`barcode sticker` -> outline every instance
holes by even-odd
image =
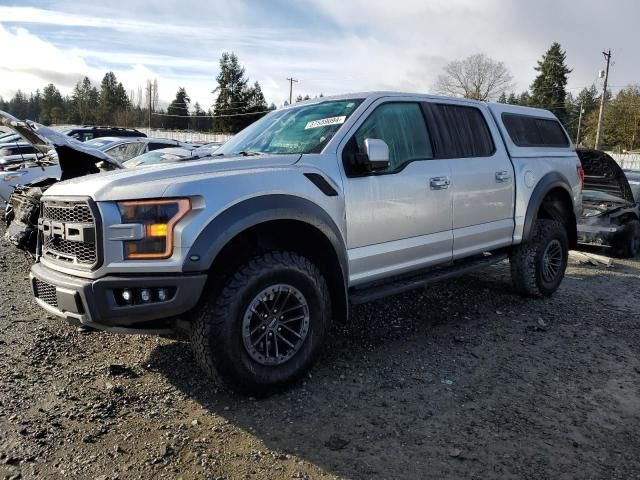
[[[331,125],[343,124],[346,120],[346,116],[338,116],[334,117],[331,117],[323,119],[311,121],[306,124],[305,129],[309,129],[323,127]]]

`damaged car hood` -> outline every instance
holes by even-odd
[[[632,204],[635,202],[631,188],[625,174],[621,168],[611,156],[601,151],[589,149],[577,149],[576,151],[581,161],[585,174],[584,189],[604,193],[609,195],[626,201]]]
[[[20,135],[37,150],[46,155],[51,155],[52,150],[55,150],[62,173],[60,179],[64,180],[99,172],[98,163],[104,162],[113,169],[120,169],[124,168],[122,164],[105,153],[64,134],[43,125],[28,120],[22,121],[5,112],[0,111],[0,125],[10,128]]]

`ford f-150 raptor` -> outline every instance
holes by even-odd
[[[239,391],[269,390],[290,384],[311,366],[326,338],[331,320],[347,320],[350,304],[366,302],[467,272],[509,258],[515,291],[528,296],[550,296],[564,277],[569,248],[576,244],[576,218],[580,216],[583,172],[574,148],[560,122],[547,110],[424,95],[380,92],[323,98],[274,111],[243,130],[209,157],[187,163],[101,173],[52,185],[42,197],[38,262],[31,269],[32,288],[38,304],[52,314],[109,332],[166,334],[176,330],[188,330],[199,365],[209,374],[218,376]]]

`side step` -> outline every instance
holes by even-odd
[[[470,272],[502,261],[508,258],[508,254],[500,252],[479,257],[475,257],[455,262],[451,266],[435,268],[418,275],[396,277],[389,281],[375,283],[371,285],[355,288],[350,291],[350,302],[353,304],[362,304],[388,296],[419,288],[429,284],[456,277]]]

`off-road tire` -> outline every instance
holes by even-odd
[[[627,223],[623,237],[621,238],[616,246],[615,251],[616,256],[623,258],[635,258],[640,252],[640,222],[637,220],[632,220]]]
[[[329,328],[331,315],[330,294],[325,280],[317,267],[308,259],[293,252],[273,251],[256,257],[231,274],[222,287],[208,287],[203,294],[201,301],[192,314],[190,339],[196,360],[205,373],[214,380],[221,380],[234,391],[262,395],[278,391],[299,379],[311,366],[317,357]],[[253,298],[266,288],[283,283],[293,287],[303,294],[308,305],[309,325],[306,336],[298,351],[287,362],[277,365],[263,365],[254,360],[243,343],[242,330],[243,317]]]
[[[529,241],[513,248],[510,254],[510,262],[512,282],[516,291],[525,296],[534,297],[549,296],[553,294],[562,281],[567,266],[569,245],[567,232],[563,225],[556,220],[542,219],[537,219],[534,225],[533,235]],[[544,255],[547,248],[553,241],[556,246],[558,241],[561,247],[561,264],[558,272],[552,281],[546,281],[543,273],[544,265]]]

